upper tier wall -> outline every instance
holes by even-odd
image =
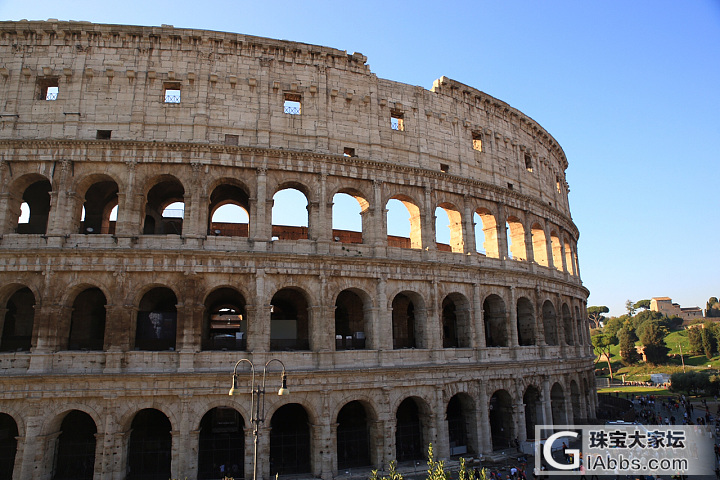
[[[370,70],[364,55],[311,45],[228,33],[159,27],[98,25],[81,22],[19,22],[0,22],[0,139],[48,138],[95,139],[99,130],[111,131],[111,138],[121,140],[219,143],[340,154],[346,151],[361,158],[446,172],[486,182],[536,198],[569,216],[565,170],[568,162],[558,143],[535,121],[505,103],[475,89],[443,77],[435,81],[432,90],[377,78]],[[301,102],[301,114],[285,114],[282,104],[289,99]],[[179,102],[166,102],[165,89],[180,90]],[[58,92],[56,100],[46,100],[45,89],[56,85]],[[392,116],[402,118],[402,131],[391,128]],[[473,137],[482,141],[482,151],[473,148]]]

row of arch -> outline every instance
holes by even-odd
[[[392,417],[385,420],[371,400],[365,398],[346,401],[332,417],[328,430],[324,429],[324,422],[301,403],[286,403],[269,411],[267,427],[263,427],[261,457],[269,459],[269,475],[316,473],[320,468],[316,452],[326,445],[333,445],[333,470],[381,466],[388,458],[404,461],[422,460],[426,454],[428,443],[442,441],[445,454],[469,456],[509,448],[515,440],[523,441],[535,439],[535,425],[566,423],[583,421],[591,404],[586,378],[582,379],[583,389],[572,379],[568,396],[558,381],[551,388],[529,385],[518,399],[507,390],[499,389],[483,399],[464,392],[455,393],[443,407],[444,411],[436,412],[433,405],[420,396],[407,396],[397,404]],[[95,472],[102,468],[103,445],[107,444],[102,427],[93,409],[78,405],[48,419],[43,432],[35,432],[50,443],[44,446],[44,465],[35,471],[52,471],[46,478],[83,480],[95,478]],[[224,404],[207,410],[196,425],[190,425],[188,451],[197,453],[195,474],[198,479],[218,478],[225,475],[240,479],[251,465],[251,427],[238,405]],[[184,451],[174,454],[173,443],[181,443],[180,425],[173,424],[173,415],[156,408],[144,408],[135,412],[127,425],[118,424],[121,456],[120,462],[127,479],[174,479],[172,465]],[[12,478],[12,472],[21,459],[16,458],[19,440],[27,440],[29,433],[10,414],[0,412],[0,432],[7,432],[0,440],[0,478]],[[384,444],[386,433],[394,434],[394,443]]]
[[[101,234],[187,234],[186,201],[205,203],[205,207],[195,208],[199,225],[189,227],[193,234],[238,237],[259,236],[281,240],[316,239],[325,236],[342,243],[386,243],[390,246],[418,249],[430,248],[462,253],[478,252],[488,257],[527,260],[576,275],[578,271],[576,250],[570,235],[540,218],[524,221],[522,212],[502,214],[491,204],[466,209],[451,202],[439,201],[434,208],[406,193],[388,194],[378,216],[371,197],[355,188],[339,188],[330,196],[331,222],[322,217],[323,206],[314,200],[318,195],[305,185],[294,181],[278,184],[271,203],[271,212],[262,212],[248,187],[237,179],[225,178],[213,186],[205,199],[193,199],[179,179],[169,174],[154,177],[144,189],[142,204],[132,204],[135,199],[125,200],[116,180],[105,174],[87,177],[76,184],[65,205],[51,200],[57,193],[48,179],[38,174],[21,176],[11,184],[5,232],[47,234],[51,209],[56,208],[66,216],[60,233]],[[255,225],[259,217],[270,218],[268,225]],[[137,218],[133,219],[128,210],[137,210]]]
[[[267,307],[257,307],[248,303],[244,294],[238,288],[223,286],[210,290],[196,312],[177,306],[181,303],[174,289],[166,286],[148,286],[131,309],[110,305],[110,294],[96,286],[83,284],[67,289],[69,295],[59,301],[53,316],[57,337],[54,342],[45,341],[59,350],[104,350],[113,342],[105,332],[122,330],[116,325],[114,330],[110,324],[121,320],[108,313],[120,308],[129,314],[134,337],[132,348],[139,350],[176,350],[178,333],[191,328],[201,338],[196,348],[203,350],[247,350],[250,340],[250,349],[275,350],[450,348],[499,347],[548,345],[588,345],[587,330],[577,305],[573,316],[569,305],[563,302],[558,313],[553,302],[548,299],[537,309],[535,300],[520,295],[511,310],[499,294],[491,293],[482,298],[480,312],[473,312],[473,304],[464,294],[456,292],[445,295],[434,309],[419,292],[408,290],[400,291],[388,302],[392,344],[383,344],[376,312],[377,302],[364,290],[355,287],[342,290],[335,296],[334,306],[326,310],[314,308],[311,296],[301,287],[284,287],[274,293]],[[7,297],[0,339],[0,351],[23,351],[32,349],[39,333],[35,325],[36,295],[28,286],[12,285],[5,288]],[[261,346],[256,340],[269,322],[269,345]],[[441,334],[442,344],[433,344],[434,331]],[[326,338],[333,333],[329,317],[334,317],[334,343]]]

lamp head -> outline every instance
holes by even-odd
[[[229,395],[232,396],[237,393],[237,388],[238,390],[237,383],[237,375],[234,374],[233,377],[232,382],[232,386],[230,390],[229,391]]]
[[[281,379],[281,387],[278,392],[279,397],[280,396],[289,395],[290,393],[287,387],[287,375],[283,372]]]

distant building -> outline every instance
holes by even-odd
[[[676,316],[682,318],[686,324],[686,322],[703,318],[703,313],[702,309],[696,306],[683,308],[677,303],[673,303],[671,298],[667,297],[653,297],[650,302],[650,310],[659,312],[666,316]]]

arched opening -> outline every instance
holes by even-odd
[[[424,348],[423,328],[424,316],[425,316],[424,305],[421,298],[418,294],[411,292],[401,292],[393,298],[392,305],[393,349],[414,348]]]
[[[482,208],[478,208],[474,213],[475,230],[476,240],[476,250],[490,258],[499,258],[499,252],[497,228],[497,223],[494,215],[488,209]]]
[[[564,303],[561,310],[562,312],[563,326],[565,341],[566,345],[575,345],[573,332],[574,331],[572,317],[568,305]]]
[[[245,190],[238,186],[230,184],[221,184],[215,188],[210,196],[210,202],[208,208],[208,235],[215,236],[225,236],[248,237],[249,233],[249,196]]]
[[[344,190],[337,193],[333,196],[332,211],[332,233],[334,241],[342,243],[363,243],[363,233],[366,227],[365,223],[370,220],[365,217],[369,207],[367,200],[354,190]]]
[[[140,302],[137,317],[135,347],[140,350],[158,351],[169,350],[174,350],[176,345],[177,317],[177,298],[171,289],[164,287],[159,287],[151,290],[145,294]]]
[[[546,344],[551,345],[559,345],[556,321],[556,312],[553,303],[549,300],[544,302],[542,310],[543,323],[545,339]]]
[[[365,318],[366,314],[363,301],[359,295],[351,290],[343,290],[338,296],[335,305],[335,328],[336,350],[358,349],[362,349],[366,348],[365,324],[366,320]]]
[[[17,448],[17,438],[19,434],[17,425],[15,421],[11,416],[4,413],[0,413],[0,478],[9,480],[13,478],[13,473]]]
[[[447,296],[443,299],[442,308],[443,348],[467,348],[471,347],[471,333],[470,324],[471,320],[470,316],[469,303],[465,297],[460,294],[456,293]]]
[[[517,217],[511,216],[507,218],[506,227],[507,232],[508,254],[510,259],[521,261],[522,260],[527,260],[527,251],[525,243],[525,234],[523,225]]]
[[[513,416],[512,403],[512,398],[506,390],[498,390],[492,396],[490,400],[489,413],[493,450],[496,450],[508,448],[515,437]]]
[[[150,189],[147,195],[147,202],[145,208],[145,217],[143,230],[143,234],[150,235],[155,235],[172,234],[181,235],[182,233],[184,214],[184,187],[177,179],[171,178],[170,179],[159,182]]]
[[[294,188],[284,188],[275,193],[273,197],[272,218],[272,235],[274,239],[283,240],[291,240],[308,239],[309,222],[308,201],[306,195],[302,192]]]
[[[311,440],[308,414],[301,405],[292,403],[281,407],[273,414],[270,424],[271,428],[270,435],[270,474],[272,479],[275,475],[310,473],[311,469],[310,455],[311,451]]]
[[[559,237],[555,231],[551,231],[551,244],[553,259],[553,264],[555,268],[559,271],[563,271],[562,254],[562,248]]]
[[[570,398],[572,409],[573,416],[573,420],[574,424],[578,424],[583,423],[580,392],[577,384],[574,379],[570,383]]]
[[[450,454],[451,456],[462,455],[469,453],[473,454],[477,451],[472,441],[476,436],[476,427],[474,402],[470,396],[464,393],[460,393],[453,396],[450,400],[446,409],[446,416],[448,427]]]
[[[523,397],[523,402],[525,406],[525,416],[526,438],[529,440],[535,440],[535,429],[536,425],[544,423],[544,415],[540,392],[536,387],[531,385],[527,387]]]
[[[517,320],[518,340],[520,346],[528,346],[536,344],[535,327],[534,309],[531,301],[525,297],[520,297],[517,302]]]
[[[70,325],[70,330],[68,342],[68,350],[103,350],[106,319],[106,305],[107,301],[103,292],[98,288],[90,288],[81,292],[75,299],[73,303]]]
[[[358,401],[351,401],[340,410],[337,420],[337,457],[338,469],[364,467],[372,465],[371,454],[371,435],[370,420],[366,410],[362,403]]]
[[[149,408],[139,411],[133,419],[128,447],[128,469],[126,479],[131,480],[166,480],[171,477],[171,447],[172,443],[171,424],[167,416],[158,410]]]
[[[227,407],[217,407],[212,409],[204,415],[200,423],[198,459],[198,479],[215,479],[228,477],[237,478],[244,478],[244,470],[245,445],[244,436],[244,421],[241,415],[235,409]]]
[[[460,213],[455,205],[448,203],[442,203],[435,209],[436,223],[436,241],[438,250],[442,250],[463,253],[464,249],[464,245],[462,227],[462,219]]]
[[[533,246],[533,254],[535,262],[542,266],[549,266],[547,251],[547,242],[544,230],[539,224],[534,223],[531,230]]]
[[[566,241],[564,245],[566,266],[567,270],[571,275],[575,275],[575,271],[573,263],[573,257],[571,248],[570,244]]]
[[[418,460],[423,460],[425,453],[425,429],[421,409],[416,399],[412,398],[406,398],[399,406],[396,413],[396,457],[398,462]]]
[[[47,230],[48,221],[50,209],[50,200],[52,188],[49,180],[39,180],[28,186],[23,193],[22,200],[28,210],[27,218],[27,222],[22,222],[18,218],[17,233],[24,234],[45,234]]]
[[[85,194],[85,199],[82,210],[83,215],[79,233],[86,234],[115,234],[115,221],[111,220],[111,212],[118,207],[118,186],[116,182],[111,180],[106,180],[92,184]]]
[[[418,207],[409,197],[402,195],[396,195],[389,200],[386,205],[387,215],[387,222],[388,246],[393,247],[420,249],[422,248],[422,239],[421,230],[420,211]]]
[[[97,428],[94,420],[86,413],[76,410],[72,410],[65,416],[60,427],[61,431],[57,441],[57,450],[55,464],[54,480],[93,480],[95,461],[96,439]]]
[[[23,287],[18,290],[11,296],[6,305],[6,312],[3,324],[2,333],[0,341],[0,351],[29,351],[31,347],[34,320],[35,306],[35,297],[31,290],[27,287]]]
[[[567,418],[565,404],[565,398],[563,388],[559,383],[555,383],[551,390],[551,408],[553,425],[567,425]]]
[[[246,315],[246,303],[242,294],[235,289],[226,287],[217,289],[210,293],[207,297],[204,304],[202,343],[203,350],[224,350],[239,351],[246,350],[248,321]]]
[[[300,290],[292,288],[285,288],[278,291],[271,300],[271,317],[270,350],[309,350],[309,318],[308,303],[304,295]]]
[[[483,304],[483,317],[485,330],[486,342],[486,347],[508,347],[508,332],[506,318],[505,304],[500,296],[493,294],[486,298]]]

